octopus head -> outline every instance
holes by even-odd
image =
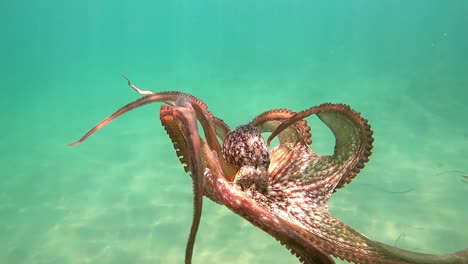
[[[239,170],[236,175],[234,181],[243,190],[255,190],[265,194],[268,189],[268,175],[267,170],[270,163],[270,158],[268,150],[264,140],[257,128],[249,124],[238,127],[226,135],[223,142],[222,153],[227,163],[239,168]]]

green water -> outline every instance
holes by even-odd
[[[265,110],[282,107],[298,111],[327,101],[347,103],[368,119],[375,133],[374,151],[369,163],[354,181],[332,197],[330,208],[335,215],[370,238],[406,249],[430,253],[452,252],[468,247],[467,207],[468,141],[468,36],[466,32],[468,5],[467,1],[260,1],[31,1],[1,1],[0,69],[2,89],[0,99],[0,263],[14,264],[21,263],[183,263],[184,251],[192,216],[191,179],[183,170],[158,119],[158,105],[149,105],[123,116],[79,146],[71,149],[66,146],[119,107],[139,97],[119,75],[124,73],[142,88],[156,91],[179,90],[195,95],[205,101],[215,115],[221,117],[232,127],[246,123]],[[206,199],[193,263],[298,263],[297,259],[272,238],[228,210]],[[330,133],[317,119],[309,118],[313,128],[313,149],[323,154],[331,153],[334,141]]]

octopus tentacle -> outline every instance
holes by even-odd
[[[315,210],[307,212],[302,212],[310,217],[292,217],[290,220],[297,226],[303,226],[307,232],[306,236],[308,240],[319,245],[323,251],[340,259],[355,263],[364,264],[372,264],[376,263],[383,264],[406,264],[413,263],[403,258],[386,254],[380,248],[375,246],[374,242],[350,227],[330,214],[327,210]]]
[[[217,136],[222,139],[223,139],[230,130],[229,126],[221,119],[216,117],[209,111],[208,112],[208,107],[203,101],[192,95],[176,91],[178,92],[160,92],[163,93],[172,93],[176,95],[175,99],[161,101],[169,105],[175,106],[176,102],[175,101],[181,98],[187,98],[191,102],[192,106],[195,110],[198,120],[202,125],[206,140],[210,147],[220,155],[221,153],[221,149]],[[226,173],[227,179],[232,179],[236,173],[236,169],[223,161],[225,160],[221,160],[220,162]],[[138,93],[142,95],[153,95],[158,93],[152,91],[142,90],[132,83],[126,76],[122,75],[123,78],[127,80],[129,86]]]
[[[120,108],[115,112],[91,129],[81,138],[77,141],[68,145],[69,146],[74,146],[79,144],[83,142],[90,136],[120,116],[132,110],[147,104],[158,102],[165,102],[171,105],[175,105],[176,100],[181,97],[186,97],[190,100],[197,99],[193,96],[185,93],[175,91],[170,91],[166,92],[163,92],[151,94],[140,98]],[[203,108],[207,106],[199,100],[202,103],[194,103],[199,104],[199,108]]]
[[[334,155],[325,163],[334,164],[340,167],[340,170],[347,172],[341,178],[336,186],[336,189],[340,188],[351,181],[364,166],[371,154],[373,140],[372,135],[373,133],[366,119],[362,118],[360,114],[352,109],[348,106],[343,104],[334,104],[328,103],[313,107],[297,113],[277,127],[266,141],[268,145],[274,137],[296,122],[313,114],[315,114],[330,128],[336,138]]]
[[[130,87],[140,94],[145,95],[145,96],[122,107],[89,131],[79,140],[67,146],[74,146],[79,144],[86,140],[90,136],[105,126],[120,115],[146,104],[157,102],[163,102],[174,107],[180,98],[185,98],[189,100],[203,128],[205,136],[209,145],[213,149],[219,154],[221,154],[221,146],[217,140],[215,123],[224,130],[228,127],[222,120],[215,118],[212,113],[208,110],[208,106],[203,101],[192,95],[177,91],[154,92],[150,91],[144,91],[135,86],[128,78],[122,75],[128,82],[129,87]]]
[[[326,211],[314,212],[314,217],[307,222],[307,230],[324,251],[337,257],[354,263],[367,264],[372,264],[376,263],[385,264],[431,264],[438,263],[442,264],[447,263],[453,264],[460,263],[466,263],[468,256],[468,249],[457,252],[448,254],[427,254],[409,251],[401,249],[379,242],[370,239],[361,234],[343,222],[339,220]],[[320,221],[315,220],[320,218]]]
[[[441,264],[464,264],[468,263],[468,248],[457,252],[446,254],[440,254],[436,255],[432,254],[426,254],[414,252],[409,251],[398,248],[376,241],[372,241],[373,246],[381,250],[383,254],[384,254],[405,260],[407,263],[418,264],[432,264],[436,263]]]
[[[186,247],[185,260],[185,264],[190,264],[191,262],[195,241],[201,218],[203,202],[203,174],[204,170],[203,166],[201,150],[201,140],[199,135],[195,111],[189,101],[185,100],[178,100],[176,107],[172,108],[173,112],[167,116],[173,115],[180,123],[180,127],[183,131],[178,130],[172,133],[178,133],[182,132],[185,140],[185,146],[189,154],[189,166],[192,177],[194,200],[193,199],[194,207],[193,218],[189,236]]]
[[[171,107],[164,105],[162,105],[160,109],[160,117],[161,123],[164,127],[172,142],[177,155],[184,167],[185,172],[189,171],[188,163],[189,164],[188,158],[190,154],[188,150],[187,144],[187,140],[183,132],[183,127],[181,122],[174,117]],[[223,120],[215,117],[214,119],[215,121],[216,133],[222,140],[229,131],[229,127],[225,124]]]
[[[255,117],[250,123],[251,125],[255,126],[259,129],[261,133],[268,132],[272,132],[283,122],[291,118],[296,112],[286,109],[275,109],[273,110],[267,111]],[[294,123],[294,128],[289,128],[281,134],[279,135],[280,143],[289,142],[296,142],[300,141],[306,144],[310,145],[312,141],[311,138],[310,127],[304,119]]]
[[[187,144],[187,139],[183,131],[182,122],[175,117],[172,108],[163,104],[160,109],[160,117],[161,123],[164,127],[172,142],[173,146],[176,151],[176,153],[184,167],[185,172],[188,172],[190,170],[189,163],[189,159],[190,153]]]
[[[333,157],[335,163],[347,164],[346,172],[342,177],[335,189],[338,189],[351,182],[368,161],[372,152],[373,132],[367,120],[362,117],[359,112],[352,109],[347,105],[341,104],[324,104],[320,106],[325,110],[317,114],[320,119],[331,129],[336,139],[335,149]]]
[[[190,170],[192,175],[194,194],[194,213],[191,230],[187,244],[185,262],[190,263],[191,261],[196,235],[200,222],[202,207],[203,183],[203,174],[200,168],[203,164],[202,161],[207,159],[207,154],[203,154],[203,152],[207,152],[209,148],[198,136],[198,141],[190,140],[190,137],[198,135],[196,128],[196,124],[192,124],[193,117],[188,116],[183,119],[179,118],[176,113],[176,108],[163,105],[160,110],[160,117],[162,125],[164,126],[172,142],[178,156],[186,172]],[[216,119],[216,127],[223,130],[229,129],[221,119]],[[218,176],[222,177],[225,174],[219,166],[220,163],[218,159],[217,162],[213,162],[212,165],[216,164],[218,167],[216,167]],[[215,197],[207,195],[212,199],[215,199]],[[196,168],[193,166],[199,166]]]
[[[230,131],[230,128],[222,119],[215,117],[214,116],[213,121],[216,129],[216,133],[220,139],[224,139],[224,138],[229,131]]]
[[[111,122],[118,117],[134,109],[150,103],[160,102],[164,102],[174,106],[179,98],[186,98],[190,101],[198,119],[203,127],[206,139],[211,148],[221,155],[221,148],[217,138],[214,122],[216,122],[220,128],[224,131],[227,127],[220,119],[216,119],[208,109],[205,103],[194,96],[182,92],[172,91],[167,92],[162,92],[150,94],[136,100],[122,107],[91,129],[81,138],[77,141],[70,144],[67,146],[75,146],[85,141],[90,136]]]

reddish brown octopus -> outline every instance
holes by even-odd
[[[193,249],[202,211],[203,195],[215,202],[228,208],[269,234],[290,250],[301,262],[318,264],[335,263],[331,256],[352,262],[369,264],[380,263],[468,263],[468,249],[449,254],[435,255],[412,252],[394,247],[369,239],[329,213],[328,200],[333,193],[353,180],[368,160],[371,153],[373,140],[371,128],[366,119],[347,105],[327,103],[298,112],[285,109],[270,110],[257,116],[249,123],[232,130],[223,121],[212,114],[204,102],[192,95],[177,91],[165,92],[142,91],[125,77],[132,88],[144,97],[124,106],[97,125],[71,146],[78,144],[119,116],[138,107],[155,102],[163,102],[160,111],[160,119],[172,142],[185,171],[192,175],[194,199],[194,214],[185,253],[185,263],[191,263]],[[310,128],[304,118],[315,114],[334,134],[336,141],[333,155],[327,156],[318,155],[310,148],[311,140]],[[276,135],[279,140],[279,145],[269,151],[267,146]],[[260,134],[272,132],[266,143]],[[198,129],[198,122],[203,131],[203,138]]]

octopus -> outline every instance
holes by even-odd
[[[173,144],[176,153],[185,171],[191,174],[193,189],[193,217],[185,252],[185,263],[191,263],[195,241],[202,214],[203,196],[227,208],[270,235],[287,248],[303,264],[326,264],[335,263],[333,256],[349,262],[366,264],[441,263],[468,263],[468,248],[457,252],[445,254],[426,254],[408,251],[373,240],[355,230],[329,212],[328,203],[331,195],[350,183],[364,167],[372,152],[373,132],[367,120],[358,112],[344,104],[326,103],[297,112],[286,109],[273,109],[260,114],[247,124],[239,126],[233,130],[221,119],[213,115],[203,101],[192,95],[178,91],[156,92],[141,90],[123,75],[130,87],[143,96],[122,107],[90,130],[80,139],[68,146],[77,145],[121,115],[146,104],[161,102],[160,120]],[[311,129],[305,118],[315,114],[331,131],[335,138],[335,147],[332,155],[319,155],[312,150]],[[277,137],[279,143],[269,151],[270,142]],[[271,133],[265,141],[262,133]]]

